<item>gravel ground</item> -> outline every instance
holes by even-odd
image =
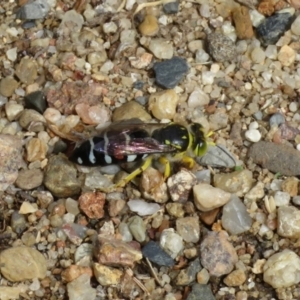
[[[300,213],[299,177],[300,173],[300,120],[299,105],[300,77],[300,0],[248,0],[230,1],[198,0],[194,1],[90,0],[20,0],[0,2],[0,108],[0,299],[68,299],[72,300],[129,299],[205,300],[300,299],[300,259],[299,255]],[[115,187],[113,183],[123,178],[128,170],[116,165],[88,167],[75,164],[68,159],[76,142],[85,140],[112,122],[120,122],[137,117],[145,123],[177,123],[186,127],[192,123],[200,123],[207,135],[207,153],[194,157],[196,164],[172,162],[172,175],[165,180],[159,157],[154,156],[152,165],[124,187]]]

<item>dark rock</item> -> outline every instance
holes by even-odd
[[[192,283],[196,280],[196,277],[197,273],[201,271],[202,267],[200,263],[200,259],[198,258],[191,262],[191,263],[188,268],[181,270],[178,275],[176,279],[176,284],[179,285],[184,285],[184,286],[188,285]]]
[[[192,290],[186,300],[197,300],[201,299],[210,300],[214,300],[216,299],[213,294],[209,286],[208,285],[200,284],[195,284],[192,286]]]
[[[162,87],[166,89],[171,89],[175,87],[182,79],[186,73],[187,73],[189,68],[186,61],[183,59],[179,57],[173,57],[172,59],[166,60],[162,62],[156,63],[154,64],[153,68],[155,72],[156,78],[156,83]]]
[[[22,24],[22,28],[26,29],[30,29],[31,28],[36,27],[36,25],[35,21],[29,20],[31,21],[26,21]]]
[[[142,90],[145,84],[146,83],[140,80],[138,80],[134,82],[133,87],[134,88],[140,90]]]
[[[163,7],[164,13],[167,14],[174,14],[178,13],[179,9],[179,2],[175,1],[174,2],[170,2],[165,4]]]
[[[217,32],[215,33],[209,33],[207,36],[207,48],[208,52],[212,57],[214,60],[218,62],[233,61],[235,60],[237,56],[235,43],[228,37],[221,33]]]
[[[50,11],[50,7],[48,4],[47,0],[37,0],[33,2],[28,2],[28,3],[24,5],[17,11],[16,16],[19,19],[28,20],[41,19],[45,17],[48,13]]]
[[[142,250],[142,252],[143,256],[147,258],[152,262],[157,264],[161,266],[172,266],[175,264],[174,261],[169,254],[166,253],[158,244],[153,241],[151,241],[145,245]]]
[[[25,96],[24,101],[25,99],[25,107],[31,109],[33,109],[37,111],[42,114],[43,114],[47,107],[46,99],[44,93],[40,91],[35,91]]]
[[[68,160],[66,156],[61,154],[50,157],[47,167],[45,168],[44,179],[44,183],[47,188],[57,197],[61,197],[63,198],[70,197],[79,193],[81,189],[79,180],[77,178],[77,171],[75,166]]]
[[[260,141],[260,142],[253,144],[249,150],[248,154],[253,160],[253,162],[258,164],[265,168],[274,173],[279,173],[285,176],[296,176],[300,175],[300,152],[290,146],[282,144],[277,144],[270,142]]]
[[[66,151],[68,146],[67,145],[64,141],[60,140],[56,142],[53,149],[53,154],[55,154],[62,153]]]
[[[259,38],[265,46],[268,45],[274,45],[285,32],[289,29],[295,18],[294,16],[289,13],[277,13],[267,18],[257,27],[256,31]]]

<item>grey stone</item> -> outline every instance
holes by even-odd
[[[22,6],[18,11],[16,15],[18,19],[28,20],[41,19],[45,17],[48,13],[50,11],[50,7],[48,4],[47,0],[37,0],[33,2],[30,2]]]
[[[192,286],[192,290],[187,298],[187,300],[197,300],[201,299],[210,300],[214,300],[216,299],[213,294],[209,286],[208,285],[200,284],[195,284]]]

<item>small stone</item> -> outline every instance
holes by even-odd
[[[11,220],[11,227],[14,232],[18,234],[20,234],[25,230],[27,226],[25,217],[17,211],[15,211],[12,213]]]
[[[293,23],[292,22],[291,29],[292,33],[298,36],[300,36],[300,16],[297,16],[297,17]]]
[[[197,208],[202,211],[209,211],[216,208],[220,207],[227,203],[230,200],[231,194],[219,188],[214,187],[206,183],[199,183],[193,187],[194,202]]]
[[[185,212],[183,208],[183,205],[184,204],[175,202],[176,203],[168,203],[167,202],[166,207],[168,214],[177,218],[180,218],[184,216]]]
[[[182,237],[176,233],[175,232],[173,228],[168,228],[170,229],[164,229],[161,234],[160,239],[160,245],[164,251],[170,255],[174,260],[183,248],[184,248],[183,241]]]
[[[42,279],[46,277],[47,267],[46,259],[44,257],[40,252],[35,249],[28,247],[19,246],[3,250],[0,254],[0,270],[2,275],[8,280],[15,282],[29,280],[36,278]]]
[[[116,285],[120,284],[123,273],[121,270],[114,268],[109,267],[96,263],[94,263],[93,267],[95,276],[97,281],[99,282],[101,286],[105,286]]]
[[[109,122],[111,117],[111,113],[110,110],[103,105],[96,105],[90,106],[84,103],[80,103],[75,106],[75,110],[80,118],[82,119],[83,123],[90,125],[95,125],[104,124]]]
[[[218,188],[230,193],[236,194],[239,198],[240,197],[244,196],[252,187],[253,181],[253,175],[251,171],[244,169],[246,170],[237,171],[230,173],[224,174],[226,173],[220,173],[215,175],[214,178],[214,185]]]
[[[223,228],[231,234],[233,235],[237,235],[249,230],[251,227],[252,223],[252,219],[247,211],[247,209],[243,202],[235,195],[232,195],[230,201],[226,204],[225,204],[223,208],[222,223]]]
[[[171,198],[174,201],[183,203],[187,201],[193,187],[197,182],[196,176],[194,174],[187,170],[182,168],[180,171],[168,178],[167,183],[167,184]]]
[[[49,158],[48,164],[45,169],[44,176],[44,183],[47,188],[57,197],[64,198],[71,197],[71,196],[79,194],[80,190],[80,183],[77,177],[77,172],[75,167],[65,156],[61,155],[56,155]]]
[[[153,55],[145,52],[140,55],[137,55],[137,57],[130,57],[129,60],[132,67],[139,69],[143,69],[147,68],[150,64],[153,58]]]
[[[16,47],[12,48],[11,48],[6,51],[6,55],[9,60],[13,62],[16,61],[17,57],[17,52],[18,48]]]
[[[221,33],[211,33],[207,35],[208,51],[209,53],[215,61],[220,62],[230,61],[234,61],[237,57],[234,43],[230,38],[226,36]]]
[[[287,67],[292,65],[294,62],[296,58],[296,54],[295,50],[288,46],[289,45],[284,45],[280,50],[278,53],[278,59],[281,63],[282,65]]]
[[[1,152],[0,161],[0,175],[1,173],[0,182],[0,190],[5,191],[9,185],[13,184],[16,180],[18,176],[18,170],[22,165],[22,144],[20,139],[14,136],[2,134],[0,134],[0,154]]]
[[[285,12],[287,13],[276,13],[262,21],[257,27],[256,32],[258,36],[265,45],[272,45],[276,44],[280,37],[289,29],[291,25],[294,20],[294,16],[289,13]]]
[[[276,191],[274,195],[274,199],[276,206],[288,206],[290,201],[290,196],[287,192],[277,191]]]
[[[47,154],[48,148],[47,144],[43,141],[37,138],[33,138],[31,139],[30,139],[26,146],[27,156],[27,161],[31,162],[38,161],[45,159]]]
[[[78,206],[78,201],[75,200],[71,198],[67,198],[65,202],[66,211],[69,213],[73,214],[75,216],[79,214],[80,212]]]
[[[220,277],[221,275],[229,274],[233,269],[238,260],[238,257],[236,251],[232,245],[228,240],[228,234],[224,231],[217,232],[209,232],[204,238],[200,245],[201,261],[202,266],[206,268],[212,276]]]
[[[178,97],[175,91],[173,90],[167,90],[165,91],[159,92],[152,94],[151,95],[149,99],[149,109],[154,116],[156,118],[160,120],[165,119],[173,119],[176,112],[176,110],[178,102]]]
[[[104,215],[104,210],[103,208],[105,204],[105,194],[100,192],[86,192],[79,197],[78,202],[80,208],[89,218],[94,219],[101,219]]]
[[[0,94],[5,97],[9,97],[13,95],[15,91],[18,87],[19,84],[18,83],[13,77],[6,77],[2,79],[1,78],[0,85]]]
[[[122,241],[127,242],[131,242],[133,239],[133,237],[130,231],[127,223],[121,222],[119,225],[118,229],[119,233],[122,237]]]
[[[210,57],[208,53],[203,49],[198,49],[195,54],[195,61],[200,64],[203,64],[209,61]]]
[[[18,177],[15,184],[20,188],[24,190],[30,190],[38,187],[42,184],[43,180],[43,172],[39,169],[32,169],[30,170],[21,170],[18,175]]]
[[[19,214],[27,214],[36,212],[38,210],[36,206],[33,206],[30,202],[24,201],[21,206],[19,212]]]
[[[155,16],[153,15],[146,15],[142,23],[138,27],[141,34],[145,36],[153,36],[157,34],[159,30],[159,25],[157,20]]]
[[[259,130],[255,129],[250,129],[245,132],[245,136],[247,140],[254,143],[259,142],[261,138],[261,134]]]
[[[9,102],[5,104],[5,110],[7,118],[9,121],[13,121],[17,119],[20,115],[24,109],[23,105],[19,104],[14,101],[9,101]]]
[[[209,285],[203,284],[197,284],[199,283],[192,285],[192,291],[191,291],[186,299],[187,300],[197,300],[201,299],[210,300],[216,300],[215,296],[213,294]]]
[[[200,235],[200,223],[198,217],[185,217],[183,218],[178,218],[176,221],[176,229],[178,233],[183,239],[185,242],[192,243],[196,243],[199,241]]]
[[[47,107],[46,97],[45,96],[43,92],[39,91],[36,91],[29,94],[24,97],[25,105],[26,108],[35,110],[36,111],[42,114],[43,114]]]
[[[1,300],[16,300],[20,299],[20,293],[26,293],[27,289],[27,286],[23,286],[21,285],[19,286],[14,287],[6,286],[1,286],[0,289]]]
[[[253,63],[262,64],[264,63],[265,58],[265,54],[264,50],[260,47],[256,47],[252,50],[251,54],[251,58],[253,62]]]
[[[182,286],[186,286],[194,282],[195,282],[197,273],[202,269],[199,258],[196,258],[195,260],[190,263],[189,267],[180,271],[176,279],[176,285]]]
[[[278,219],[277,221],[278,223],[277,231],[278,235],[283,237],[290,238],[300,238],[300,210],[293,206],[280,206],[277,211]]]
[[[155,74],[156,83],[165,89],[171,89],[175,87],[183,78],[186,73],[188,72],[189,68],[186,61],[183,59],[179,57],[173,57],[172,59],[166,60],[162,62],[155,63],[153,67]]]
[[[287,288],[296,285],[300,282],[300,259],[298,255],[294,252],[288,249],[284,249],[284,250],[269,257],[266,263],[264,264],[263,269],[264,272],[263,277],[264,282],[270,284],[274,289]]]
[[[93,168],[93,170],[86,175],[85,179],[84,186],[90,190],[92,190],[96,189],[101,191],[101,190],[105,191],[104,190],[108,189],[112,186],[112,182],[104,175],[100,172],[99,168]]]
[[[37,132],[45,130],[44,129],[44,125],[46,124],[46,120],[45,119],[41,114],[36,111],[32,109],[24,109],[19,119],[19,123],[22,128],[27,129],[31,131]],[[40,124],[40,126],[37,125]]]
[[[67,289],[69,300],[86,300],[84,299],[95,300],[96,298],[96,289],[92,288],[90,284],[90,276],[87,274],[83,274],[68,284],[67,285]]]
[[[228,286],[230,287],[235,286],[239,286],[243,284],[246,280],[246,275],[244,271],[239,269],[232,272],[224,278],[224,283]]]
[[[197,273],[197,282],[200,284],[207,284],[209,282],[210,276],[208,272],[204,267],[200,272]]]
[[[282,190],[282,191],[287,193],[292,197],[297,196],[298,194],[298,188],[299,180],[297,178],[293,177],[288,177],[283,181],[281,186]]]
[[[289,146],[288,145],[271,143],[271,142],[261,141],[252,145],[249,150],[248,155],[252,158],[253,162],[258,164],[272,172],[279,173],[284,176],[296,176],[300,175],[300,152]]]
[[[138,216],[133,216],[135,217],[131,217],[128,221],[128,226],[131,233],[136,240],[141,243],[142,242],[144,242],[146,238],[146,227],[144,223],[142,218]]]
[[[179,9],[179,2],[175,1],[171,2],[169,2],[164,4],[163,6],[163,10],[165,14],[174,14],[178,13]]]
[[[61,277],[64,282],[71,282],[76,279],[83,274],[87,274],[91,278],[93,275],[92,269],[89,267],[85,267],[76,265],[72,265],[67,268],[61,273]]]
[[[240,6],[235,9],[234,10],[232,14],[234,23],[235,23],[236,33],[239,39],[248,39],[252,38],[254,34],[252,26],[252,22],[250,16],[248,8],[244,6]]]
[[[101,264],[114,267],[115,266],[132,267],[136,261],[140,261],[142,258],[142,253],[138,250],[135,249],[128,244],[122,241],[110,238],[98,236],[98,239],[94,251],[94,255],[98,263]]]
[[[285,123],[286,121],[284,116],[280,113],[276,113],[272,115],[269,120],[269,123],[271,127],[274,126],[280,126],[280,125]]]
[[[158,212],[161,208],[157,203],[149,203],[143,200],[129,200],[127,203],[131,211],[135,212],[139,215],[141,216],[152,215]]]
[[[38,69],[36,61],[32,59],[24,57],[24,58],[21,59],[20,63],[16,66],[16,70],[15,73],[22,83],[24,83],[28,85],[33,83],[37,78],[38,74],[37,73],[37,69]]]
[[[153,54],[156,58],[161,59],[171,59],[173,56],[173,47],[172,43],[171,43],[166,40],[161,38],[156,38],[158,39],[151,39],[150,43],[149,44],[149,49]]]
[[[206,105],[208,105],[209,101],[210,100],[208,95],[202,90],[198,87],[196,87],[192,93],[190,95],[188,99],[188,105],[190,108],[203,107]]]
[[[220,210],[221,209],[217,208],[206,212],[201,213],[200,216],[201,221],[208,225],[212,225],[215,221]]]
[[[16,15],[18,19],[26,20],[30,20],[41,19],[45,17],[46,17],[50,10],[50,7],[47,1],[48,0],[37,0],[33,2],[29,2],[22,6],[20,8],[17,12]]]
[[[140,120],[145,122],[151,120],[151,115],[147,113],[143,106],[138,103],[134,101],[130,101],[115,109],[113,113],[112,118],[113,122],[114,122],[136,118],[140,119]]]
[[[83,239],[86,238],[87,234],[87,228],[84,226],[83,225],[71,222],[72,223],[66,223],[62,225],[59,226],[63,231],[70,241],[74,244],[78,246],[82,244]],[[59,215],[55,215],[53,216],[57,216]]]
[[[155,263],[160,266],[165,266],[170,267],[174,265],[175,263],[174,261],[169,254],[166,253],[158,244],[153,241],[150,241],[143,247],[142,252],[144,257],[148,258],[151,262]]]
[[[109,216],[113,217],[117,216],[121,214],[126,205],[126,201],[122,199],[112,199],[108,201],[109,208],[108,206],[108,208]],[[148,210],[149,212],[149,209]]]

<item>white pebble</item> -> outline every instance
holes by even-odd
[[[205,85],[209,85],[213,84],[214,80],[214,78],[216,74],[210,71],[204,71],[202,74],[202,83]]]
[[[260,14],[257,10],[250,10],[250,18],[252,22],[253,27],[258,27],[261,22],[265,19],[264,15]]]
[[[276,206],[280,206],[289,205],[290,199],[291,198],[289,194],[287,192],[277,191],[276,191],[274,195],[274,199]]]
[[[11,61],[15,61],[17,58],[17,47],[13,47],[15,48],[12,48],[6,51],[6,54],[7,58]]]
[[[252,84],[250,82],[246,82],[245,85],[245,89],[247,90],[251,90],[252,88]]]
[[[259,125],[258,122],[254,121],[255,122],[251,122],[249,125],[249,129],[258,129]]]
[[[261,133],[256,129],[250,129],[246,131],[245,134],[246,139],[251,142],[256,142],[260,141],[261,137]]]
[[[297,111],[299,106],[297,102],[291,102],[289,106],[289,110],[292,112],[296,112]]]
[[[160,210],[160,205],[159,205],[156,203],[149,203],[145,201],[141,200],[129,200],[127,203],[131,211],[135,212],[139,215],[141,216],[152,215],[156,213],[156,212]]]

